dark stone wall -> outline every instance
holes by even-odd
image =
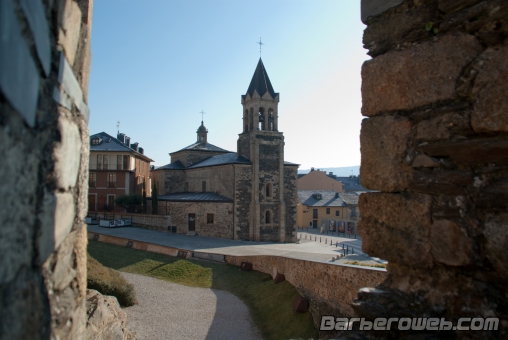
[[[236,222],[235,231],[238,239],[245,240],[249,240],[249,229],[250,223],[249,218],[250,214],[252,191],[252,166],[235,166],[235,182],[236,190],[235,194],[236,206]]]
[[[274,174],[278,173],[279,169],[280,156],[279,153],[279,145],[269,145],[259,144],[259,171],[269,171]]]
[[[251,159],[250,150],[250,133],[244,133],[239,135],[239,138],[237,142],[237,152],[239,156],[242,156],[250,160]]]
[[[297,205],[298,201],[297,192],[297,182],[298,178],[297,174],[298,166],[289,166],[284,168],[284,200],[286,204],[285,227],[285,242],[296,242],[296,235],[292,235],[296,231],[297,221]]]
[[[363,292],[353,307],[360,316],[371,318],[385,316],[433,316],[455,321],[460,317],[496,316],[500,318],[500,332],[474,332],[474,338],[488,337],[507,338],[508,300],[505,287],[508,279],[508,202],[506,193],[508,172],[508,3],[504,1],[408,0],[397,6],[366,19],[367,27],[364,34],[364,43],[373,59],[364,63],[362,70],[362,114],[369,118],[362,121],[361,140],[361,182],[367,188],[381,192],[361,194],[359,204],[362,215],[360,226],[364,252],[388,260],[388,279],[379,287],[382,291]],[[470,335],[454,331],[450,336],[462,338]]]

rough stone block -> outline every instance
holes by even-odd
[[[412,168],[403,161],[405,157],[411,131],[411,124],[407,118],[390,116],[388,117],[375,117],[363,120],[360,138],[361,146],[361,182],[363,186],[369,189],[391,192],[400,191],[406,188]]]
[[[377,256],[383,259],[397,263],[427,268],[431,263],[429,238],[431,222],[431,196],[423,195],[406,196],[401,194],[379,193],[367,193],[360,195],[359,207],[362,212],[362,219],[359,226],[360,234],[363,240],[362,250],[370,255]]]
[[[427,168],[431,168],[440,167],[440,162],[435,159],[426,155],[417,155],[412,162],[411,166],[415,168],[423,167]]]
[[[465,8],[473,5],[483,0],[440,0],[439,3],[439,10],[440,10],[448,14]]]
[[[37,241],[39,260],[40,263],[43,263],[55,249],[55,224],[54,226],[55,218],[56,198],[53,193],[45,192],[44,197],[42,201],[41,210],[38,215],[40,222],[40,234]]]
[[[80,85],[75,76],[73,71],[66,58],[62,53],[60,57],[59,74],[59,82],[62,88],[65,92],[71,99],[74,104],[79,110],[83,110],[83,93]],[[86,112],[88,114],[90,113]]]
[[[373,57],[383,54],[393,49],[397,50],[408,48],[414,43],[429,38],[429,32],[424,29],[425,25],[429,22],[435,20],[435,15],[437,8],[437,2],[415,4],[414,0],[406,2],[388,11],[382,15],[370,21],[364,32],[363,39],[364,48],[369,50],[368,54]]]
[[[273,280],[275,284],[285,281],[285,276],[283,274],[277,273],[275,277],[274,276]]]
[[[431,251],[432,255],[437,262],[452,266],[463,266],[471,263],[472,255],[472,241],[458,225],[452,221],[448,220],[435,220],[431,228]]]
[[[362,114],[366,116],[373,116],[387,112],[403,110],[411,110],[440,101],[450,101],[457,98],[455,85],[464,67],[470,63],[484,49],[474,36],[460,33],[449,33],[432,41],[427,41],[406,50],[389,52],[364,63],[362,70],[362,95],[363,101]]]
[[[295,301],[293,307],[293,311],[296,313],[304,313],[308,311],[309,304],[307,300],[301,296],[298,296]]]
[[[81,11],[77,3],[72,0],[66,0],[63,8],[59,14],[59,24],[60,26],[58,38],[58,44],[62,45],[65,54],[70,64],[73,65],[80,35],[81,23],[81,18],[82,16]]]
[[[471,173],[460,171],[434,171],[430,173],[422,172],[415,172],[414,175],[409,184],[409,188],[418,192],[439,196],[440,195],[448,195],[453,196],[465,194],[465,188],[473,183],[473,177]]]
[[[373,17],[381,14],[389,9],[399,5],[406,0],[361,0],[361,19],[363,23],[367,24],[367,20],[369,17]]]
[[[417,140],[427,142],[443,140],[451,138],[452,136],[461,135],[463,136],[471,134],[473,132],[470,126],[470,115],[467,113],[463,114],[457,113],[449,113],[420,122],[417,126]]]
[[[54,268],[52,273],[52,277],[53,289],[60,291],[62,291],[68,287],[70,283],[76,276],[75,262],[74,253],[74,248],[76,244],[76,232],[71,232],[65,239],[57,249]]]
[[[64,116],[62,111],[62,115],[59,117],[58,124],[58,128],[61,137],[60,142],[56,143],[54,150],[53,157],[55,161],[55,165],[54,169],[57,187],[64,190],[68,190],[76,185],[80,163],[81,137],[77,125]]]
[[[94,290],[87,290],[86,299],[86,308],[87,320],[85,338],[88,339],[135,339],[136,336],[128,331],[127,326],[127,315],[120,307],[116,298],[112,296],[105,296]]]
[[[376,221],[372,221],[362,217],[359,226],[360,234],[362,238],[362,251],[372,256],[378,257],[387,261],[421,268],[429,268],[432,263],[432,258],[430,255],[430,245],[428,237],[423,239],[411,234],[417,230],[411,230],[409,233],[380,224]]]
[[[40,80],[37,68],[22,34],[11,0],[0,1],[0,44],[0,88],[3,94],[10,103],[22,116],[29,125],[34,127],[36,119],[36,110],[39,92],[39,84]]]
[[[70,193],[55,193],[56,200],[55,215],[54,219],[55,223],[54,238],[55,236],[55,248],[57,248],[61,243],[68,235],[72,228],[75,216],[75,207],[73,195]]]
[[[490,132],[508,132],[508,82],[506,81],[508,78],[508,46],[493,48],[488,49],[482,56],[484,64],[476,78],[472,92],[474,97],[474,108],[471,119],[473,128],[477,133]]]
[[[40,62],[47,77],[49,75],[51,63],[51,49],[49,35],[50,34],[48,24],[46,19],[45,10],[41,0],[21,0],[21,5],[26,16],[29,25],[35,40],[35,45]]]
[[[489,214],[486,219],[484,230],[486,255],[499,275],[507,280],[508,276],[508,221],[508,213],[501,213],[499,214]]]
[[[417,147],[418,151],[423,152],[431,156],[438,157],[447,157],[451,160],[457,163],[468,164],[488,163],[501,164],[508,164],[508,139],[502,136],[500,137],[475,139],[445,142],[429,144],[424,144]]]
[[[367,219],[378,224],[380,230],[382,226],[386,226],[419,238],[426,238],[430,235],[431,219],[431,210],[432,198],[428,195],[411,195],[384,193],[365,193],[359,196],[359,208],[362,213],[362,219]]]
[[[246,262],[242,262],[240,266],[240,269],[243,271],[250,271],[254,268],[252,268],[252,263]]]

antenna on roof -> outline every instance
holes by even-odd
[[[120,121],[117,121],[117,125],[116,126],[119,134]]]
[[[261,38],[260,36],[260,41],[256,43],[260,45],[260,59],[261,57],[261,49],[262,45],[266,45],[263,43],[262,44]]]

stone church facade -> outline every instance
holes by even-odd
[[[171,163],[152,170],[152,178],[157,184],[160,210],[170,214],[172,218],[172,224],[177,227],[178,233],[183,233],[242,240],[280,242],[296,242],[297,204],[297,164],[284,161],[284,134],[278,131],[278,110],[279,94],[274,91],[261,59],[260,58],[246,94],[241,97],[243,109],[243,132],[239,134],[237,152],[228,151],[208,143],[208,131],[202,122],[197,131],[197,139],[195,143],[171,154]]]

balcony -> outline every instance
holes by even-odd
[[[128,167],[123,167],[123,164],[112,163],[108,164],[98,164],[95,162],[90,162],[89,165],[89,170],[119,170],[134,171],[134,167],[132,166],[133,167],[126,166]]]

